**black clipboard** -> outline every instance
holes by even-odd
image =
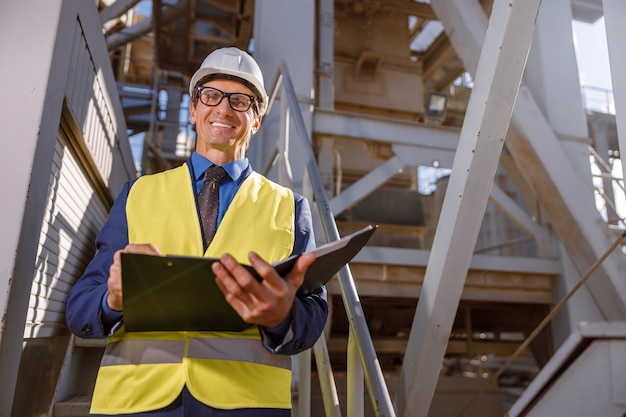
[[[210,258],[170,256],[157,256],[140,254],[122,253],[122,274],[124,322],[125,330],[129,332],[159,331],[242,331],[252,326],[245,322],[227,302],[217,285],[210,265],[218,259]],[[308,268],[300,293],[306,293],[314,290],[325,284],[365,246],[377,227],[370,225],[363,229],[332,242],[323,245],[312,251],[316,256],[316,261]],[[273,265],[280,275],[285,276],[293,267],[299,255],[295,255]],[[245,266],[257,279],[261,279],[250,266]]]

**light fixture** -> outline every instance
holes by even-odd
[[[433,120],[441,120],[444,118],[446,110],[448,97],[445,93],[429,92],[425,113],[425,118]]]

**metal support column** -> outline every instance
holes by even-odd
[[[428,415],[448,341],[474,248],[514,106],[529,50],[540,0],[524,1],[495,0],[494,5],[477,67],[475,81],[452,170],[426,273],[405,355],[395,403],[398,415],[424,417]]]
[[[622,166],[622,178],[626,179],[626,168],[625,159],[623,156],[626,152],[626,79],[622,76],[626,70],[626,51],[623,46],[622,42],[626,19],[626,3],[622,0],[603,0],[603,5],[607,38],[607,42],[609,51],[609,59],[615,103],[616,123],[618,135],[618,141]]]
[[[516,100],[506,145],[507,149],[541,205],[579,275],[583,274],[600,254],[599,248],[606,247],[614,238],[607,228],[600,227],[604,222],[597,210],[593,199],[589,199],[587,193],[580,193],[580,182],[576,180],[577,174],[569,159],[565,157],[560,142],[528,88],[522,85]],[[471,72],[475,65],[483,41],[487,26],[484,14],[478,2],[454,0],[431,0],[432,6],[446,29],[449,38],[466,68]],[[621,279],[626,263],[619,253],[615,253],[600,266],[594,277],[587,284],[593,300],[605,319],[622,321],[626,316],[626,282]]]
[[[334,10],[334,0],[320,0],[318,4],[318,56],[316,76],[317,82],[317,107],[329,110],[334,109],[334,39],[335,33]]]

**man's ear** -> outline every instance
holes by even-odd
[[[193,102],[192,100],[189,105],[190,113],[190,122],[191,124],[195,124],[196,122],[196,107]]]
[[[263,116],[259,115],[260,116],[257,116],[253,124],[252,125],[251,130],[253,135],[257,132],[260,127],[262,119]]]

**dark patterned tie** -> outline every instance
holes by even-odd
[[[219,166],[213,165],[205,171],[204,178],[204,184],[198,195],[198,205],[200,214],[200,218],[204,236],[204,244],[205,250],[212,240],[216,231],[219,206],[219,199],[218,184],[227,174],[225,170]]]

